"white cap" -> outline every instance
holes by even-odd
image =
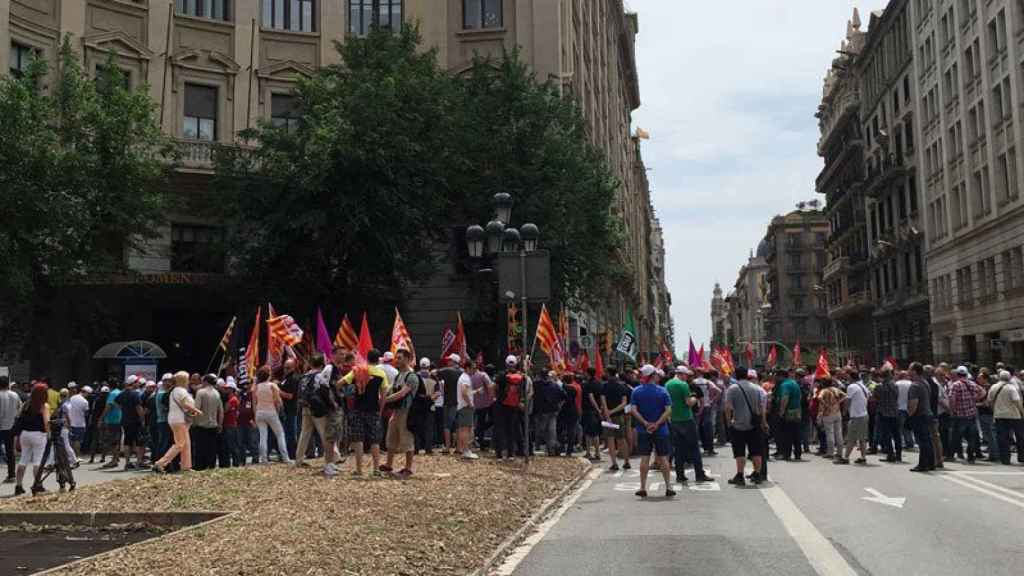
[[[506,366],[513,367],[511,366],[516,366],[518,363],[518,359],[515,355],[511,355],[511,354],[506,357],[505,362]]]
[[[960,365],[956,370],[957,374],[965,376],[969,376],[969,371],[967,367]]]
[[[174,377],[172,373],[166,373],[162,376],[161,381],[168,381],[173,380]]]
[[[685,366],[681,365],[679,365],[674,368],[675,373],[680,374],[685,374],[689,371],[688,370]]]
[[[649,377],[654,374],[655,374],[656,370],[655,366],[648,364],[646,364],[641,367],[640,372],[643,377]]]
[[[220,378],[218,378],[216,382],[217,387],[221,387],[226,386],[226,382],[224,379]]]
[[[100,390],[101,393],[106,393],[110,391],[110,390],[108,386],[102,386]]]
[[[461,357],[457,354],[452,354],[447,357],[449,361],[456,365],[461,364]]]
[[[752,369],[748,369],[747,374],[747,378],[750,379],[757,379],[758,377],[756,370]]]
[[[385,363],[390,362],[394,360],[394,355],[392,352],[388,351],[383,354],[382,359]]]
[[[225,385],[228,389],[230,389],[237,390],[238,388],[233,378],[229,377]]]
[[[87,385],[82,387],[82,392],[89,394],[93,392],[93,388]]]
[[[431,362],[429,358],[425,357],[422,357],[419,363],[419,366],[423,369],[429,369],[431,366]]]
[[[139,380],[138,376],[134,375],[132,375],[127,378],[126,383],[126,384],[130,385],[134,384]]]
[[[665,374],[663,370],[659,368],[656,368],[656,374],[660,377],[664,377]]]
[[[76,382],[74,381],[72,381],[67,384],[67,388],[77,388],[78,386]]]

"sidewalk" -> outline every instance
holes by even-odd
[[[116,469],[101,470],[98,461],[92,465],[83,463],[72,472],[78,487],[103,483],[118,480],[134,478],[152,473],[147,471],[123,471],[123,460]],[[15,484],[0,484],[0,499],[12,498]],[[55,475],[51,475],[43,484],[47,490],[58,491],[58,486]],[[27,475],[23,482],[24,489],[28,490],[33,482]],[[5,467],[6,463],[0,465]]]

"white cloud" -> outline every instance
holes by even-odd
[[[822,80],[843,38],[854,4],[860,8],[865,30],[870,11],[883,8],[887,0],[733,0],[726,2],[697,2],[690,0],[630,0],[630,8],[640,13],[637,53],[642,105],[633,121],[653,135],[642,147],[650,173],[653,200],[666,233],[667,277],[672,296],[679,350],[684,350],[689,333],[697,343],[710,340],[710,300],[716,279],[728,291],[739,268],[762,237],[771,216],[791,210],[796,202],[815,197],[814,180],[823,164],[816,154],[818,131],[814,115],[821,93]]]

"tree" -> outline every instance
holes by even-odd
[[[318,302],[357,292],[383,294],[398,298],[405,287],[433,272],[437,245],[446,238],[445,219],[451,207],[447,176],[451,160],[451,123],[446,120],[454,115],[453,85],[449,77],[437,67],[435,51],[418,51],[419,31],[407,26],[398,35],[375,29],[365,38],[350,37],[338,48],[342,63],[318,70],[313,77],[299,82],[296,93],[302,123],[292,130],[265,124],[242,134],[244,140],[258,144],[254,150],[227,147],[217,152],[217,186],[225,195],[219,213],[227,227],[226,244],[238,276],[257,281],[267,296],[299,292]]]
[[[95,82],[83,72],[68,35],[63,41],[53,74],[44,60],[36,59],[22,78],[0,78],[0,220],[6,224],[0,240],[0,299],[8,310],[25,306],[38,291],[124,266],[124,248],[139,248],[163,220],[165,181],[171,167],[169,140],[162,134],[148,89],[130,90],[111,57]]]

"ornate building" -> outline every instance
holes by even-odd
[[[863,49],[865,41],[858,10],[854,9],[853,17],[847,24],[847,33],[825,79],[822,100],[817,113],[821,135],[818,145],[818,153],[824,160],[825,165],[816,180],[816,190],[826,197],[825,215],[829,223],[829,233],[826,244],[828,259],[823,275],[829,317],[835,329],[835,354],[842,359],[853,359],[855,363],[870,365],[874,363],[874,343],[872,321],[872,303],[869,276],[867,268],[869,251],[864,189],[864,136],[859,114],[861,101],[860,85],[854,67],[856,59]]]
[[[730,317],[728,304],[723,296],[723,293],[719,283],[715,282],[711,304],[712,346],[716,348],[726,346],[731,346],[733,341],[732,330],[730,323]]]
[[[732,329],[732,340],[730,344],[740,350],[745,350],[747,343],[751,343],[757,360],[763,362],[771,345],[765,343],[767,336],[765,321],[770,307],[766,306],[769,294],[768,277],[769,266],[766,260],[769,245],[763,239],[757,249],[756,253],[752,252],[746,264],[740,268],[732,291],[727,299],[729,306],[729,324]]]

